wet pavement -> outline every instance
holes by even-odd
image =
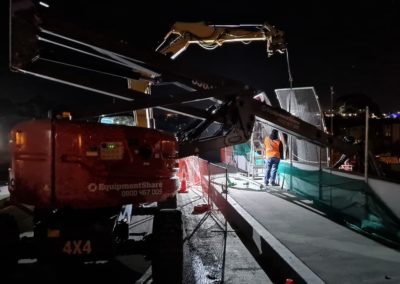
[[[272,283],[264,272],[226,221],[220,211],[215,207],[206,212],[194,212],[194,206],[207,203],[199,188],[190,188],[188,194],[178,194],[178,206],[183,213],[184,235],[184,254],[183,283],[203,284],[214,283]],[[84,281],[91,283],[99,282],[122,283],[152,283],[151,272],[151,262],[146,260],[142,255],[127,255],[117,257],[111,261],[93,262],[81,265],[65,266],[38,263],[35,259],[21,260],[15,271],[6,278],[3,272],[0,283],[22,283],[26,282],[45,283],[68,283]],[[16,218],[23,234],[32,234],[32,217],[28,214],[29,208],[25,211],[15,207],[6,207],[0,211],[11,213]],[[132,220],[130,226],[130,233],[136,233],[151,232],[153,216],[135,216]]]
[[[253,257],[249,252],[240,239],[227,222],[220,211],[214,206],[211,211],[200,214],[193,214],[193,207],[206,201],[202,198],[201,191],[193,187],[188,195],[180,194],[186,235],[185,242],[185,252],[184,283],[272,283]]]

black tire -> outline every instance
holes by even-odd
[[[19,230],[18,225],[14,217],[8,214],[0,214],[0,266],[4,271],[9,272],[14,269],[17,263],[19,256]]]
[[[119,221],[121,222],[117,222],[113,232],[114,236],[114,240],[118,242],[122,242],[128,240],[129,236],[129,225],[128,223],[124,221]]]
[[[156,213],[153,223],[153,242],[152,265],[152,274],[154,283],[182,283],[183,260],[182,217],[180,211],[171,209],[164,209]]]
[[[177,207],[177,195],[174,195],[174,196],[167,199],[163,201],[158,203],[158,207],[161,209],[176,209]]]

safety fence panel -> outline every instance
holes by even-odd
[[[178,176],[181,181],[186,178],[187,185],[188,187],[195,186],[200,186],[201,180],[200,181],[201,176],[199,170],[200,169],[199,164],[199,158],[195,156],[188,156],[190,157],[183,158],[179,160],[179,169]]]
[[[208,199],[209,187],[209,176],[208,161],[199,158],[199,171],[201,179],[201,185],[203,196]]]
[[[233,164],[235,163],[234,156],[234,146],[230,146],[222,148],[221,148],[220,152],[221,162],[225,163],[226,164]]]
[[[335,218],[342,220],[349,226],[355,229],[400,248],[400,221],[364,181],[362,177],[352,178],[339,172],[334,172],[304,165],[298,164],[290,164],[289,162],[281,161],[278,170],[279,179],[281,184],[291,192],[311,200],[324,211],[329,213]]]
[[[208,169],[209,177],[208,175],[209,180],[208,187],[208,203],[212,206],[210,207],[215,207],[214,203],[217,198],[216,193],[218,196],[217,192],[223,193],[227,193],[228,179],[228,171],[226,167],[219,165],[211,163],[208,163]]]
[[[199,158],[195,156],[190,156],[179,160],[179,170],[178,175],[181,181],[186,180],[187,187],[190,188],[196,187],[196,189],[201,190],[203,197],[209,200],[210,186],[216,186],[224,190],[228,187],[228,177],[227,168],[219,165],[213,164],[203,159]]]
[[[228,182],[227,184],[228,176],[228,172],[226,167],[219,165],[211,163],[209,163],[208,166],[209,174],[210,178],[209,182],[210,186],[219,186],[223,191],[227,190]]]

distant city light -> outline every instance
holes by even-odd
[[[49,4],[45,3],[40,1],[39,4],[40,5],[46,8],[49,8]]]
[[[356,113],[348,112],[349,113],[344,112],[340,112],[334,113],[330,110],[328,110],[323,112],[324,117],[328,117],[327,118],[331,117],[340,116],[344,118],[351,118],[360,116],[362,114],[355,112]],[[394,112],[378,114],[372,113],[370,114],[370,118],[373,119],[383,119],[381,118],[390,119],[400,119],[400,111],[394,111]]]

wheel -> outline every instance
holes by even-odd
[[[5,271],[9,271],[13,269],[17,264],[19,252],[18,253],[19,245],[19,229],[16,221],[14,217],[8,214],[0,214],[0,250],[1,254],[0,259],[0,267]]]
[[[153,223],[153,242],[152,265],[153,279],[154,283],[181,283],[182,281],[183,259],[182,220],[180,211],[171,209],[163,209],[156,213]]]
[[[163,201],[158,203],[158,207],[161,209],[176,209],[177,207],[177,195],[175,195]]]
[[[118,242],[120,242],[128,240],[129,236],[129,226],[128,222],[124,221],[118,221],[116,225],[113,232],[115,240]]]

